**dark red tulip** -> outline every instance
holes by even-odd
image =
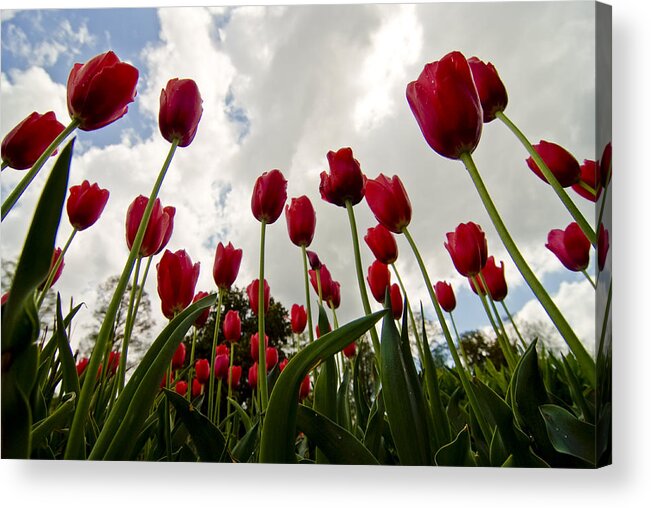
[[[109,353],[108,368],[108,376],[112,376],[116,374],[120,361],[120,356],[121,356],[120,352],[112,351]]]
[[[133,102],[136,95],[136,86],[139,74],[136,68],[120,60],[112,50],[94,57],[84,64],[75,63],[68,78],[67,87],[67,103],[70,116],[79,122],[79,129],[86,131],[96,130],[117,120],[127,113],[129,103]]]
[[[326,301],[332,299],[332,290],[333,280],[329,271],[326,265],[322,264],[319,270],[319,279],[317,279],[316,270],[309,270],[308,273],[312,287],[317,295],[319,294],[318,283],[320,278],[321,288],[321,298]]]
[[[377,260],[388,265],[392,264],[397,260],[398,254],[398,249],[396,241],[392,233],[386,227],[379,223],[376,227],[368,229],[364,239]]]
[[[376,260],[368,267],[367,281],[375,300],[384,305],[386,289],[390,286],[390,273],[387,265]]]
[[[493,256],[490,256],[481,272],[486,282],[490,296],[493,301],[502,301],[507,296],[508,290],[504,272],[504,263],[500,261],[500,266],[498,267]],[[477,289],[475,285],[478,287],[482,294],[486,294],[486,290],[483,283],[479,277],[474,277],[474,282],[469,280],[471,289],[477,294]]]
[[[77,230],[81,231],[86,229],[93,225],[99,218],[104,209],[109,197],[109,191],[105,189],[101,189],[97,183],[91,184],[85,179],[80,185],[70,186],[70,194],[66,204],[66,208],[71,225]]]
[[[175,314],[183,310],[192,302],[200,269],[200,263],[193,264],[185,250],[179,250],[173,253],[166,249],[157,267],[158,294],[161,300],[163,314],[169,319],[173,318]]]
[[[139,253],[143,257],[148,257],[157,254],[163,250],[167,244],[171,236],[173,229],[175,212],[175,208],[170,206],[162,208],[159,197],[155,201]],[[149,201],[147,197],[139,195],[131,204],[127,212],[126,223],[126,239],[128,248],[131,249],[133,244],[146,207]]]
[[[62,248],[56,248],[53,252],[51,260],[50,271],[52,270],[62,255]],[[62,259],[51,282],[50,287],[54,286],[54,285],[60,277],[65,264],[65,261]],[[43,290],[46,282],[45,279],[39,286],[39,290]],[[48,275],[49,277],[49,270]]]
[[[225,247],[221,242],[217,245],[213,267],[213,278],[218,288],[225,289],[229,289],[236,280],[239,270],[242,258],[242,249],[235,249],[230,241]]]
[[[313,251],[307,250],[306,252],[308,259],[310,267],[312,270],[316,270],[321,268],[322,264],[317,254]]]
[[[8,291],[3,294],[2,295],[1,299],[0,306],[4,306],[9,298],[10,292]]]
[[[217,354],[215,358],[215,378],[222,380],[226,380],[227,378],[230,361],[229,355],[224,354]]]
[[[191,397],[194,399],[198,397],[202,394],[203,390],[203,384],[205,383],[201,383],[197,378],[193,378],[192,383]]]
[[[508,101],[507,91],[496,70],[492,63],[485,63],[476,57],[470,57],[468,62],[479,97],[483,112],[483,121],[487,123],[495,119],[497,112],[502,112],[506,108]]]
[[[250,341],[250,350],[251,358],[257,361],[259,358],[259,335],[260,334],[256,333],[251,336]],[[265,352],[268,347],[269,338],[265,333]]]
[[[315,231],[316,221],[316,214],[313,205],[307,196],[301,196],[297,198],[292,198],[291,202],[285,208],[285,213],[290,240],[297,246],[309,246],[313,239]]]
[[[456,300],[454,292],[450,284],[444,281],[439,281],[434,285],[434,289],[437,301],[442,308],[447,312],[451,312],[455,309],[456,305]]]
[[[299,401],[302,401],[309,395],[310,391],[310,377],[309,375],[310,374],[306,375],[301,383],[299,390]]]
[[[50,111],[42,115],[37,112],[33,112],[12,129],[3,139],[0,150],[2,162],[12,168],[19,170],[31,168],[46,149],[66,127],[58,121],[54,112]]]
[[[258,375],[258,363],[257,361],[252,364],[248,371],[248,383],[251,389],[255,389],[257,387]]]
[[[249,304],[254,314],[258,316],[259,304],[259,279],[255,279],[248,285],[246,289],[249,300]],[[264,293],[264,311],[266,314],[269,308],[270,300],[270,288],[265,278],[263,291]]]
[[[234,310],[229,310],[226,314],[223,325],[223,333],[226,341],[233,343],[239,342],[241,335],[241,321],[240,316],[238,311]]]
[[[583,164],[580,167],[580,181],[586,184],[590,187],[595,190],[595,194],[593,194],[580,185],[580,183],[572,185],[572,189],[578,194],[590,201],[594,202],[598,199],[602,189],[599,163],[591,160],[584,160]]]
[[[89,359],[85,357],[83,357],[77,362],[76,366],[76,370],[79,378],[83,374],[87,367],[89,363]]]
[[[356,342],[352,342],[343,349],[343,354],[348,358],[352,358],[356,353]]]
[[[286,358],[284,358],[279,364],[279,368],[280,372],[282,372],[288,363],[290,361]]]
[[[581,271],[587,269],[589,262],[590,242],[576,222],[571,222],[565,230],[555,229],[550,231],[548,235],[548,240],[545,246],[556,255],[563,265],[568,269],[572,271]]]
[[[266,360],[266,368],[268,373],[278,362],[278,350],[273,347],[267,347],[265,356]]]
[[[182,368],[185,360],[186,352],[186,347],[182,341],[177,348],[172,358],[172,369],[178,369]]]
[[[472,153],[478,144],[481,136],[483,121],[483,113],[479,96],[466,58],[459,52],[451,52],[438,61],[427,64],[417,80],[408,84],[406,94],[408,102],[423,134],[429,146],[442,156],[453,159],[459,159],[462,153]]]
[[[178,381],[175,386],[175,389],[176,393],[182,396],[185,396],[187,392],[188,387],[188,383],[185,381]]]
[[[367,179],[365,187],[365,192],[366,200],[371,210],[380,224],[381,224],[394,233],[402,233],[403,228],[410,224],[412,210],[409,198],[399,177],[395,176],[389,178],[382,174],[375,179]]]
[[[394,319],[399,319],[402,317],[403,309],[403,298],[400,290],[399,285],[394,283],[390,288],[390,292],[391,306]]]
[[[337,152],[329,151],[327,157],[330,173],[324,171],[320,175],[320,186],[319,188],[322,199],[335,205],[345,207],[346,201],[350,201],[352,206],[359,203],[364,196],[364,179],[359,162],[353,156],[352,148],[347,147],[339,149]]]
[[[178,147],[187,147],[195,137],[198,125],[203,112],[201,95],[195,81],[188,79],[181,79],[175,78],[168,81],[165,89],[161,90],[159,116],[159,126],[162,136],[170,143],[178,139]]]
[[[268,224],[272,224],[278,219],[281,214],[287,198],[287,182],[282,173],[278,169],[274,169],[268,172],[265,172],[256,180],[252,194],[251,207],[254,217],[259,221]]]
[[[339,308],[341,301],[341,284],[337,281],[332,281],[330,293],[328,300],[327,300],[330,305],[335,309]]]
[[[210,373],[210,364],[207,359],[200,359],[195,362],[195,372],[196,378],[202,385],[209,381]]]
[[[194,325],[197,329],[202,328],[206,325],[210,312],[210,308],[206,308],[195,320]],[[191,302],[194,303],[208,296],[210,294],[204,291],[198,291]]]
[[[229,368],[228,380],[228,384],[231,388],[235,387],[239,384],[242,372],[242,366],[233,366]]]
[[[581,170],[578,161],[566,150],[557,144],[541,140],[539,144],[533,146],[562,187],[569,187],[579,182],[581,175]],[[526,161],[529,167],[543,182],[548,182],[531,156]]]
[[[293,304],[291,308],[291,326],[292,332],[298,334],[302,333],[305,329],[307,322],[307,314],[304,306],[296,304]]]
[[[459,273],[467,277],[477,275],[486,264],[487,256],[487,243],[485,235],[481,227],[472,222],[459,224],[454,232],[450,232],[446,234],[447,241],[444,245],[451,257],[455,267]]]
[[[230,359],[230,351],[229,346],[223,343],[217,346],[215,352],[215,356],[223,355],[229,357]]]
[[[604,227],[603,223],[601,223],[598,230],[597,247],[597,257],[599,270],[602,271],[605,266],[608,252],[609,248],[609,234],[608,230]]]
[[[602,187],[606,187],[611,179],[612,173],[612,144],[609,142],[604,148],[602,155],[599,161],[601,182]]]

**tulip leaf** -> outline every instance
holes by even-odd
[[[55,411],[46,418],[32,427],[32,447],[35,449],[40,447],[48,436],[53,432],[65,428],[69,421],[70,417],[74,411],[77,396],[74,391],[64,396],[64,400]]]
[[[71,350],[66,331],[66,326],[62,315],[60,294],[57,292],[57,306],[56,310],[57,316],[57,324],[55,334],[57,341],[57,345],[59,353],[59,358],[61,362],[63,375],[63,388],[65,393],[75,393],[78,397],[80,386],[73,354]]]
[[[342,465],[379,465],[378,461],[368,449],[348,431],[327,417],[304,405],[299,405],[297,413],[297,428],[303,432],[327,457],[330,463]]]
[[[322,335],[320,339],[309,344],[292,358],[281,373],[272,392],[263,425],[260,448],[260,462],[267,463],[296,463],[296,457],[294,450],[299,389],[302,381],[306,374],[320,363],[332,356],[370,329],[387,311],[381,311],[353,321],[335,330]]]
[[[251,429],[252,425],[251,420],[249,416],[246,412],[236,400],[227,397],[228,403],[231,404],[241,419],[247,432]]]
[[[380,390],[377,395],[371,407],[367,425],[364,434],[364,444],[367,449],[369,449],[379,460],[381,455],[382,438],[383,434],[385,421],[384,416],[385,409],[384,406],[382,390]]]
[[[470,434],[467,426],[465,426],[451,443],[445,445],[439,449],[435,456],[435,464],[441,466],[456,466],[465,467],[476,466],[477,464],[471,449],[470,442]]]
[[[350,432],[352,428],[349,400],[350,372],[350,369],[348,364],[346,364],[343,376],[342,381],[337,391],[337,423]]]
[[[550,441],[556,450],[560,453],[571,455],[587,462],[593,467],[596,463],[595,455],[596,451],[596,434],[594,425],[581,421],[565,409],[555,405],[550,404],[546,405],[542,405],[539,409],[545,422]]]
[[[354,361],[354,366],[353,385],[355,406],[358,426],[363,429],[366,427],[369,417],[370,409],[367,395],[361,382],[360,365],[361,360],[358,354]]]
[[[257,422],[250,427],[246,433],[238,442],[232,450],[232,456],[234,460],[241,463],[248,463],[254,455],[259,439],[259,423]]]

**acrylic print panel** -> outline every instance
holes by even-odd
[[[489,3],[7,11],[2,12],[2,458],[593,468],[610,463],[611,254],[610,7],[589,2]]]

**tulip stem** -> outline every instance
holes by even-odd
[[[74,228],[71,233],[66,242],[54,266],[52,266],[49,272],[44,286],[37,300],[36,305],[38,311],[42,305],[42,304],[47,293],[51,287],[56,274],[64,260],[64,257],[70,245],[78,230]]]
[[[585,269],[581,271],[582,273],[585,277],[590,283],[594,290],[595,289],[596,291],[596,285],[592,278],[590,276]]]
[[[487,190],[472,158],[469,153],[464,153],[460,157],[469,173],[480,197],[505,247],[525,280],[576,357],[592,387],[596,387],[596,376],[595,363],[543,286],[536,277],[521,254],[501,218]]]
[[[116,383],[117,391],[118,393],[122,391],[124,387],[125,381],[126,362],[132,325],[131,324],[135,319],[134,315],[136,296],[139,280],[139,276],[142,259],[139,255],[135,265],[134,275],[129,299],[125,325],[125,329],[123,339],[119,366],[118,375],[118,383]]]
[[[591,186],[589,184],[582,180],[578,181],[578,185],[589,193],[594,197],[596,196],[596,190]]]
[[[413,330],[421,361],[421,365],[425,366],[424,350],[417,328],[414,315],[407,295],[406,289],[404,285],[398,270],[394,261],[391,266],[395,274],[404,297],[410,319],[411,325]]]
[[[516,333],[517,334],[521,344],[525,351],[526,351],[527,347],[527,345],[522,336],[516,324],[514,319],[504,301],[503,299],[501,302],[500,302],[510,321]]]
[[[608,184],[606,187],[605,185],[601,198],[601,202],[600,209],[597,222],[597,227],[599,227],[602,223],[603,216],[605,208],[606,202],[607,193],[609,188]]]
[[[111,300],[109,304],[87,367],[90,372],[96,372],[101,360],[101,355],[107,348],[114,323],[122,298],[141,247],[154,205],[155,200],[159,192],[179,142],[175,141],[171,145],[169,151],[153,187],[129,255]],[[82,387],[71,425],[64,457],[66,459],[84,459],[84,433],[95,382],[94,378],[90,375]],[[114,436],[107,436],[107,440]]]
[[[406,226],[402,230],[415,256],[425,282],[428,292],[436,313],[461,382],[471,407],[477,419],[486,443],[490,443],[492,438],[492,431],[484,416],[480,408],[479,402],[472,387],[467,373],[462,364],[441,308],[436,298],[432,284],[425,265],[413,238],[408,230]]]
[[[214,388],[215,368],[216,360],[215,356],[218,339],[221,316],[224,289],[218,287],[218,298],[215,317],[213,339],[211,348],[209,381],[208,398],[208,418],[213,422],[215,417],[214,404],[215,401]]]
[[[501,330],[503,334],[504,342],[510,356],[511,356],[514,367],[517,363],[517,358],[516,358],[513,345],[509,339],[506,329],[503,322],[490,291],[487,291],[486,298],[489,302]],[[484,288],[488,288],[488,285],[483,274],[480,272],[478,276]]]
[[[8,167],[9,163],[6,161],[2,161],[0,168],[1,168],[0,170],[3,171]]]
[[[189,401],[193,400],[192,399],[192,383],[194,367],[195,349],[196,345],[197,333],[197,327],[195,326],[193,330],[190,357],[188,371],[188,385],[187,396]]]
[[[592,245],[596,245],[596,236],[595,232],[556,178],[527,138],[507,116],[502,112],[497,112],[496,117],[500,119],[520,141],[523,146],[529,153],[544,176],[547,181],[554,190],[570,214],[590,241]],[[464,153],[461,157],[463,161],[463,155],[470,155]]]
[[[359,245],[357,227],[353,207],[350,201],[346,199],[346,207],[348,214],[352,237],[358,283],[364,311],[367,316],[371,314],[371,309],[366,289],[361,261],[361,255]],[[375,325],[370,328],[371,337],[375,353],[376,365],[379,373],[381,369],[380,350],[380,342]]]
[[[234,359],[234,354],[235,342],[231,342],[230,347],[230,357],[229,368],[227,374],[227,381],[228,385],[227,396],[227,431],[226,433],[227,447],[230,440],[231,422],[230,418],[231,410],[231,405],[229,401],[232,397],[232,374]]]
[[[449,314],[455,335],[457,340],[457,344],[460,351],[462,355],[463,361],[466,367],[471,373],[474,372],[474,368],[471,365],[464,347],[462,343],[452,312],[449,312]]]
[[[322,306],[323,304],[322,288],[321,281],[320,272],[320,268],[316,269],[317,290],[319,301],[319,306]]]
[[[264,413],[267,407],[268,402],[267,383],[266,360],[265,323],[264,271],[266,221],[262,219],[261,224],[260,249],[259,270],[258,301],[258,334],[259,338],[258,351],[259,356],[258,361],[258,386],[260,394],[261,406],[261,412]]]
[[[79,120],[72,120],[68,125],[50,144],[36,161],[29,171],[16,186],[2,204],[1,211],[1,220],[3,221],[8,214],[30,184],[37,175],[42,167],[57,148],[65,139],[69,135],[76,129],[79,124]],[[5,166],[3,161],[3,170]]]
[[[305,285],[306,299],[306,303],[307,311],[310,343],[314,341],[314,336],[312,316],[310,297],[309,282],[308,273],[308,262],[307,258],[306,245],[301,246],[302,251]]]

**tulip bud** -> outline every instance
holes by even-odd
[[[330,289],[330,294],[328,299],[328,303],[335,309],[339,308],[341,301],[341,286],[339,282],[333,280]]]
[[[332,297],[332,291],[333,281],[330,273],[326,265],[322,264],[319,270],[319,278],[318,280],[316,270],[309,270],[308,273],[312,287],[317,295],[319,294],[318,284],[320,278],[321,288],[321,297],[328,302]]]
[[[299,334],[303,332],[306,326],[307,322],[307,314],[304,306],[296,304],[293,304],[291,308],[291,328],[293,333]]]
[[[592,202],[596,202],[600,195],[602,190],[601,183],[600,168],[599,163],[591,160],[584,160],[583,164],[580,167],[580,183],[572,185],[572,188],[576,193]],[[581,182],[595,190],[595,194],[593,194],[584,188],[581,184]]]
[[[410,224],[412,211],[410,200],[399,177],[395,175],[390,179],[381,173],[376,179],[367,179],[365,187],[365,192],[366,200],[371,210],[380,224],[381,224],[394,233],[401,233],[404,228]]]
[[[548,241],[545,246],[552,251],[566,268],[572,271],[581,271],[586,269],[589,263],[590,242],[576,222],[572,222],[563,230],[555,229],[550,231],[548,235]]]
[[[601,223],[598,230],[597,247],[597,253],[598,265],[600,272],[604,269],[606,262],[608,252],[609,248],[609,234],[608,230],[604,227],[603,223]]]
[[[377,302],[383,304],[385,299],[385,293],[390,284],[390,273],[387,265],[376,260],[375,260],[368,269],[367,281],[373,295]]]
[[[284,358],[279,364],[279,368],[280,372],[282,372],[288,363],[290,361],[286,358]]]
[[[278,350],[273,347],[267,347],[266,350],[266,368],[268,373],[278,362]]]
[[[398,249],[396,241],[392,233],[386,227],[379,223],[376,227],[368,229],[364,239],[370,249],[377,260],[388,265],[392,264],[397,260],[398,254]]]
[[[487,257],[487,243],[484,232],[478,225],[472,222],[464,223],[458,225],[454,232],[450,232],[446,234],[447,241],[444,245],[451,257],[455,267],[459,273],[467,277],[471,277],[479,273],[486,263]]]
[[[109,376],[115,375],[118,369],[121,353],[114,351],[109,352],[108,368],[108,372]]]
[[[230,360],[228,355],[222,354],[217,354],[215,358],[215,376],[217,379],[226,380],[228,373],[229,366]]]
[[[185,360],[186,348],[182,341],[177,348],[172,358],[172,369],[178,369],[182,368]]]
[[[504,273],[504,264],[502,261],[500,267],[497,267],[494,257],[490,256],[481,272],[486,282],[490,296],[493,301],[502,301],[506,296],[508,291]],[[482,294],[486,294],[486,289],[480,277],[474,277],[474,281],[469,279],[471,289],[477,294],[477,287]]]
[[[57,121],[55,113],[51,111],[42,115],[33,112],[12,129],[3,139],[0,150],[2,162],[13,169],[22,170],[31,168],[38,159],[59,134],[65,129],[64,125]]]
[[[566,150],[557,144],[541,140],[539,144],[533,146],[535,150],[540,156],[545,164],[556,178],[562,187],[569,187],[580,182],[581,170],[578,161]],[[532,157],[529,157],[526,162],[531,170],[542,180],[547,183],[547,180]]]
[[[66,206],[67,213],[71,224],[76,230],[81,231],[86,229],[93,225],[99,218],[107,203],[109,196],[109,191],[101,188],[95,183],[91,185],[86,179],[79,185],[70,187],[70,194],[67,201]]]
[[[175,208],[170,206],[162,208],[160,203],[160,199],[156,198],[152,211],[140,249],[139,254],[142,257],[148,257],[157,254],[162,251],[167,244],[171,236],[173,229],[175,212]],[[127,211],[126,226],[126,239],[128,248],[131,249],[138,231],[148,200],[145,196],[139,195],[132,203]]]
[[[197,378],[193,378],[192,383],[192,388],[191,395],[193,399],[195,399],[201,395],[203,391],[203,383],[200,382]]]
[[[287,198],[287,182],[283,175],[277,168],[268,172],[264,172],[256,181],[254,186],[251,203],[251,206],[254,217],[259,221],[267,224],[271,224],[275,222],[281,214]]]
[[[451,312],[455,309],[456,305],[456,299],[452,288],[450,284],[443,281],[438,281],[434,286],[435,295],[438,302],[441,307],[447,312]]]
[[[218,288],[225,289],[229,289],[236,280],[239,270],[242,258],[242,249],[235,249],[230,241],[226,247],[220,242],[217,246],[213,268],[213,278]]]
[[[241,320],[238,311],[234,310],[229,310],[226,314],[223,325],[223,333],[226,341],[233,343],[238,342],[241,337]]]
[[[352,342],[349,344],[344,348],[343,347],[343,352],[344,356],[348,358],[352,358],[356,353],[356,342]]]
[[[169,319],[173,318],[175,314],[183,310],[191,303],[194,296],[195,289],[199,274],[200,267],[200,263],[193,264],[185,250],[179,250],[174,253],[168,250],[166,250],[157,266],[157,271],[158,293],[161,300],[162,310],[163,314]]]
[[[390,296],[392,312],[394,319],[399,319],[402,317],[403,309],[403,299],[398,284],[394,284],[390,288]]]
[[[228,380],[228,384],[231,388],[231,389],[235,387],[239,384],[241,376],[242,370],[242,366],[235,366],[230,367],[229,370]]]
[[[298,198],[292,198],[290,204],[285,206],[285,213],[290,240],[297,246],[309,246],[313,239],[315,231],[316,221],[316,216],[314,208],[311,202],[307,196],[302,196]]]
[[[329,151],[327,157],[330,171],[330,175],[324,171],[320,175],[320,186],[319,188],[322,199],[338,206],[345,207],[348,200],[352,206],[360,202],[364,196],[364,179],[359,162],[353,156],[352,148],[340,148],[337,152]]]
[[[259,335],[260,334],[256,333],[251,336],[250,341],[250,348],[251,358],[256,361],[259,359]],[[265,333],[265,350],[267,349],[269,340],[267,335]]]
[[[216,347],[215,356],[224,355],[228,357],[230,356],[230,352],[229,347],[225,344],[220,344]]]
[[[55,248],[51,260],[50,268],[48,271],[48,276],[55,266],[62,255],[62,248]],[[57,281],[60,277],[65,264],[64,260],[62,258],[61,261],[54,276],[50,285],[51,288]],[[41,291],[45,288],[46,279],[38,286]]]
[[[89,363],[89,359],[85,357],[83,357],[77,362],[76,366],[76,370],[79,378],[83,374],[87,367]]]
[[[249,368],[248,373],[248,383],[251,389],[255,389],[257,387],[258,375],[258,363],[257,361],[253,363],[253,365]]]
[[[136,68],[119,60],[115,53],[111,51],[94,57],[84,64],[75,63],[70,73],[67,84],[67,103],[70,116],[79,122],[79,129],[86,131],[96,130],[117,120],[126,114],[128,109],[127,105],[133,101],[136,95],[136,86],[139,74]]]
[[[161,133],[166,140],[171,143],[178,139],[178,147],[187,147],[195,137],[198,125],[203,112],[201,95],[195,82],[190,79],[182,79],[174,78],[168,82],[166,88],[161,91],[159,115],[159,125]]]
[[[184,381],[178,381],[175,386],[175,389],[176,393],[184,397],[186,395],[188,387],[188,383]]]
[[[199,329],[204,327],[209,317],[210,312],[210,308],[205,308],[199,315],[196,319],[194,323],[195,328]],[[192,301],[192,304],[208,296],[210,294],[204,291],[197,292]]]
[[[249,300],[249,304],[253,313],[258,316],[259,304],[259,279],[255,279],[248,285],[246,289]],[[265,278],[264,283],[264,288],[263,292],[264,296],[264,311],[266,314],[269,308],[270,300],[270,288]]]
[[[606,187],[611,179],[612,173],[612,144],[609,142],[604,148],[602,155],[599,162],[601,183],[601,187]]]
[[[210,374],[210,365],[207,359],[200,359],[195,362],[195,372],[196,378],[200,384],[205,384],[209,380]]]
[[[311,269],[314,270],[320,269],[322,265],[317,254],[313,251],[307,250],[306,252],[310,266]]]
[[[307,375],[306,375],[301,383],[299,390],[299,401],[301,402],[309,395],[310,391],[310,378],[309,374]]]
[[[470,57],[468,62],[483,110],[483,122],[488,123],[495,119],[497,112],[502,112],[506,108],[508,101],[507,91],[496,70],[492,63],[485,63],[476,57]]]

